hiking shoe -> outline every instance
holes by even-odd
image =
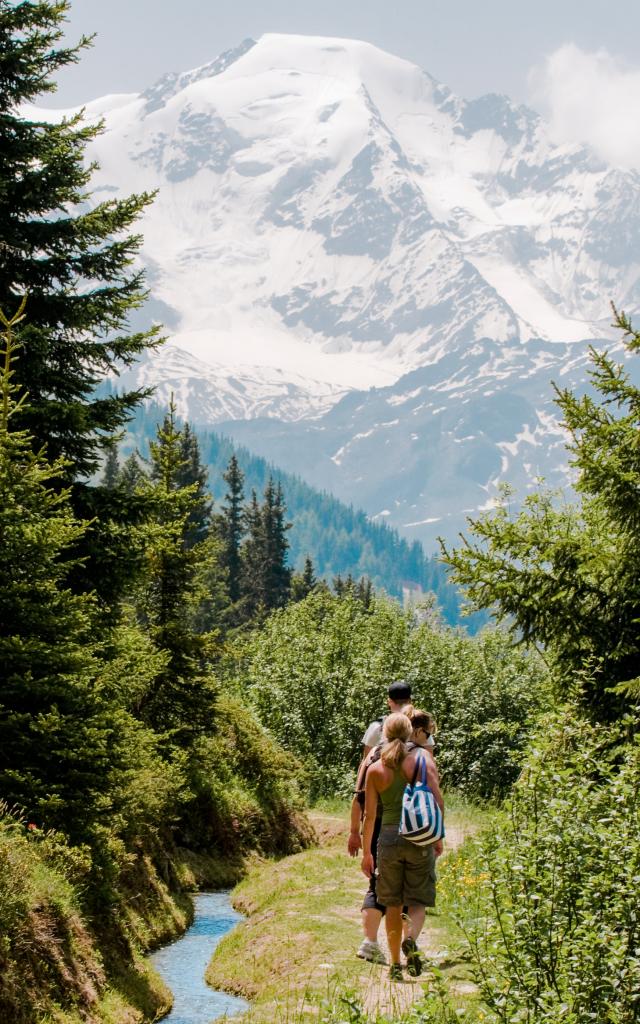
[[[403,973],[402,964],[398,963],[393,963],[390,967],[389,975],[390,981],[403,981]]]
[[[408,974],[413,977],[417,977],[422,974],[423,966],[422,956],[413,937],[408,937],[403,940],[401,948],[406,957]]]
[[[386,964],[386,959],[382,950],[377,942],[365,938],[362,942],[357,952],[357,956],[362,959],[377,964]]]

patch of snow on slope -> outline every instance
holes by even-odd
[[[345,394],[344,389],[267,367],[241,365],[231,368],[222,364],[217,366],[202,362],[173,344],[167,344],[160,349],[146,354],[142,360],[130,368],[123,368],[120,375],[110,377],[113,386],[120,389],[155,386],[155,400],[166,405],[173,394],[179,415],[196,423],[216,423],[224,420],[278,417],[283,420],[313,419],[322,416]]]
[[[534,284],[529,275],[523,274],[519,269],[504,262],[500,263],[491,258],[474,254],[469,259],[486,280],[504,297],[523,324],[522,336],[524,341],[536,337],[541,337],[546,340],[560,342],[583,342],[594,334],[593,328],[581,321],[577,321],[564,316],[554,307]]]

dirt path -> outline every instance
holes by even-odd
[[[257,860],[234,893],[234,906],[247,916],[243,923],[227,935],[217,947],[206,973],[207,982],[214,988],[242,995],[251,1002],[250,1011],[242,1020],[252,1024],[270,1024],[274,1021],[316,1022],[325,1005],[335,1006],[337,1000],[351,994],[370,1020],[399,1017],[423,995],[423,983],[433,977],[427,966],[422,978],[390,983],[388,966],[373,965],[357,958],[356,952],[362,938],[360,907],[367,884],[357,861],[347,857],[348,812],[310,813],[320,844],[280,860]],[[430,911],[419,945],[429,963],[441,967],[447,988],[455,999],[469,991],[468,966],[459,959],[460,935],[448,915]],[[449,809],[447,850],[455,848],[481,824],[478,815],[463,805]],[[383,928],[380,941],[385,944]]]
[[[372,1018],[381,1015],[391,1016],[405,1011],[422,995],[424,977],[412,978],[406,974],[402,982],[390,982],[388,967],[363,962],[356,979],[358,1001]],[[428,915],[419,942],[419,949],[430,962],[440,965],[449,957],[449,950],[443,946],[442,929],[437,926],[437,915]],[[343,840],[346,849],[349,825],[341,818],[317,813],[310,815],[318,834],[321,845],[332,844]],[[447,828],[445,855],[458,848],[473,829],[452,825]],[[474,990],[472,983],[460,980],[453,982],[452,987],[460,994]],[[388,947],[383,923],[379,935],[379,943],[388,960]],[[360,919],[359,906],[355,903],[352,911],[346,912],[351,920],[359,927]],[[335,913],[341,916],[345,915],[344,907],[335,906]],[[361,884],[363,893],[366,887],[364,876]]]

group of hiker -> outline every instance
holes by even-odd
[[[388,687],[389,715],[370,724],[362,739],[364,750],[358,772],[351,812],[348,852],[353,858],[362,850],[361,868],[370,881],[362,906],[363,940],[356,955],[374,963],[387,963],[378,941],[378,931],[384,916],[390,959],[390,976],[393,981],[403,978],[402,952],[405,956],[407,972],[414,977],[422,974],[423,962],[417,943],[425,918],[425,908],[435,906],[436,875],[435,863],[443,848],[442,840],[444,807],[433,750],[436,724],[432,714],[413,707],[410,683],[398,679]],[[440,825],[413,831],[406,820],[406,805],[420,778]]]

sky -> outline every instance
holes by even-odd
[[[167,71],[183,71],[207,62],[249,36],[256,39],[266,31],[363,39],[417,64],[468,100],[488,92],[499,92],[530,105],[548,117],[557,141],[590,142],[607,160],[627,166],[640,166],[640,0],[357,0],[225,0],[76,0],[72,0],[67,38],[74,41],[83,33],[97,33],[93,48],[85,52],[79,64],[60,75],[58,92],[45,100],[47,106],[74,106],[108,93],[141,91]]]

